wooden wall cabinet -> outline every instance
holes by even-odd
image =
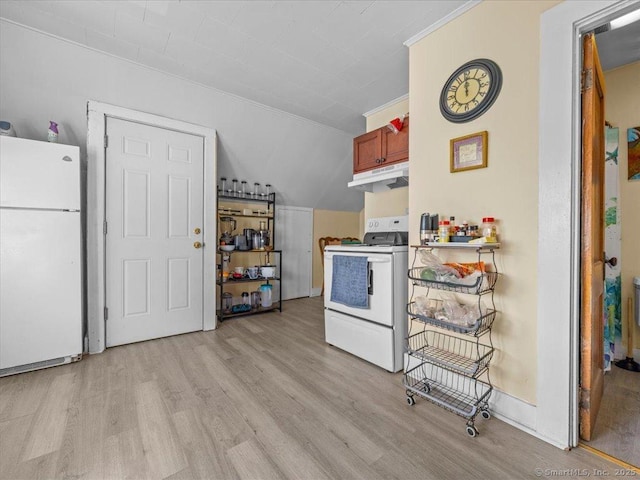
[[[354,138],[353,145],[353,168],[354,174],[397,163],[407,161],[409,157],[409,117],[405,117],[403,128],[398,134],[394,134],[387,126],[382,127]]]

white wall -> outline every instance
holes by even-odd
[[[360,211],[364,204],[362,193],[345,187],[352,178],[352,135],[206,87],[22,27],[0,19],[0,118],[14,123],[18,136],[44,141],[50,119],[60,124],[60,142],[81,146],[83,158],[86,152],[86,104],[89,99],[215,128],[218,133],[218,176],[236,177],[250,182],[271,183],[279,194],[283,204],[331,210]]]

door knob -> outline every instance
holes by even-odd
[[[194,235],[195,233],[197,235],[201,233],[201,229],[198,227],[197,226],[194,230]]]
[[[193,248],[200,249],[202,246],[201,242],[197,241],[195,242],[194,242],[193,246],[195,247]]]
[[[605,255],[605,263],[610,265],[611,267],[615,267],[617,264],[617,257],[612,257],[607,259]]]

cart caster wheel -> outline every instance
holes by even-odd
[[[415,399],[413,397],[409,396],[407,396],[407,403],[410,407],[411,406],[415,405]]]
[[[471,437],[476,437],[479,433],[477,429],[473,426],[467,426],[466,429],[467,434]]]
[[[487,410],[482,410],[481,412],[481,416],[485,419],[490,419],[491,417],[491,413]]]

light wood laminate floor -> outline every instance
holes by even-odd
[[[225,321],[217,331],[194,333],[114,348],[72,364],[0,379],[0,479],[363,479],[502,479],[537,478],[542,475],[569,469],[604,469],[613,476],[616,467],[580,448],[566,453],[494,418],[476,422],[481,436],[472,439],[465,433],[464,420],[420,399],[414,407],[407,405],[400,374],[392,374],[324,343],[322,297],[285,302],[284,311]]]
[[[595,426],[592,440],[586,444],[630,464],[640,466],[640,373],[627,371],[613,365],[610,372],[605,374],[604,392],[600,409]]]

